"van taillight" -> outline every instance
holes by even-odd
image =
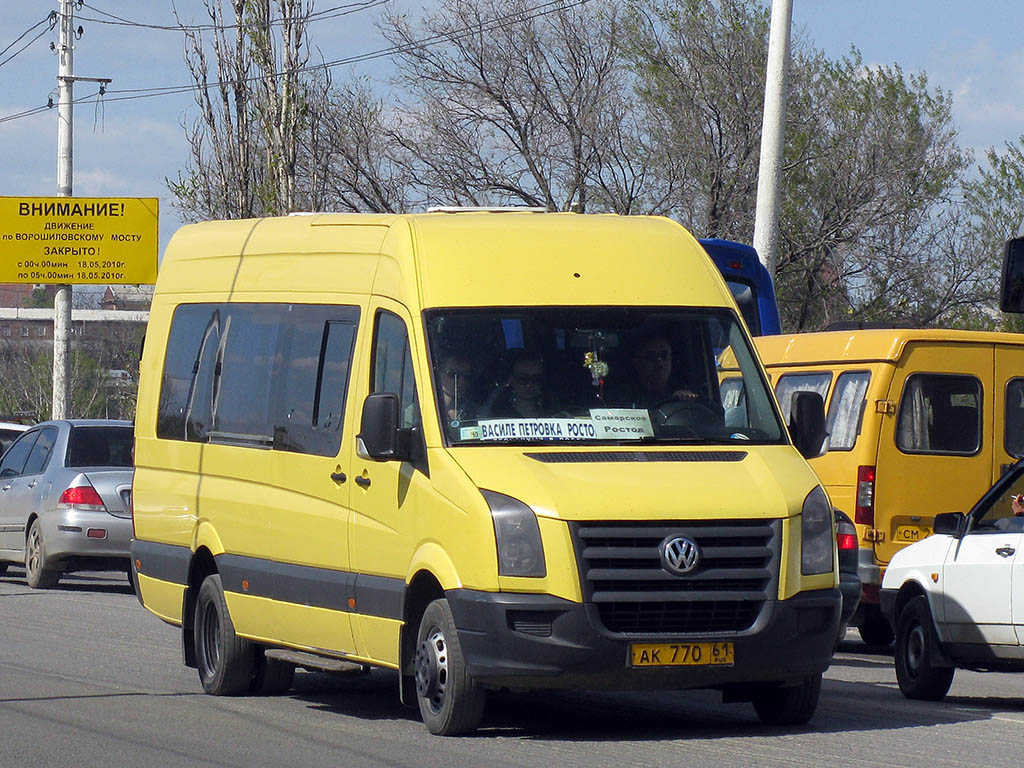
[[[855,523],[874,527],[874,491],[876,472],[875,466],[858,466],[855,514]]]
[[[93,486],[89,485],[83,486],[69,487],[62,494],[59,500],[58,504],[63,506],[89,510],[92,511],[107,511],[101,498]]]

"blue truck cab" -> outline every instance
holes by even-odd
[[[749,245],[717,238],[701,238],[700,242],[723,276],[737,303],[752,335],[770,335],[782,333],[777,303],[771,278],[767,270],[760,262],[756,250]]]

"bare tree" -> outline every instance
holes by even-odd
[[[191,154],[185,171],[167,183],[185,219],[249,217],[293,211],[298,194],[298,148],[310,113],[322,108],[325,92],[317,87],[327,81],[302,71],[310,55],[305,33],[312,10],[312,0],[203,0],[213,30],[207,34],[197,26],[185,27],[186,46],[185,57],[193,80],[200,117],[185,127]]]
[[[686,1],[656,0],[652,2],[630,2],[625,45],[628,59],[638,75],[637,90],[650,136],[664,149],[658,170],[672,213],[698,234],[749,241],[753,230],[769,19],[769,10],[761,4],[746,0]]]
[[[520,0],[442,0],[437,10],[415,26],[396,12],[384,17],[383,33],[396,48],[397,83],[408,95],[402,106],[403,121],[395,142],[405,151],[408,172],[425,201],[477,205],[512,202],[554,210],[632,210],[644,191],[640,184],[647,161],[642,152],[648,145],[632,133],[639,125],[625,114],[629,81],[619,53],[619,3],[603,0],[587,3],[535,4]]]

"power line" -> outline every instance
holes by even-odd
[[[584,5],[590,0],[546,0],[533,8],[526,14],[515,12],[501,16],[479,25],[468,26],[456,31],[431,36],[408,43],[391,46],[362,54],[294,69],[291,74],[327,70],[340,66],[388,57],[404,51],[430,47],[445,40],[456,40],[481,31],[496,31],[513,24],[528,21],[548,15],[561,9]],[[236,80],[211,82],[200,86],[195,83],[173,86],[133,89],[105,89],[103,94],[93,94],[73,100],[76,104],[101,95],[109,102],[133,100],[171,95],[240,82]],[[30,116],[48,108],[39,107],[16,115],[0,117],[0,123]],[[254,76],[241,80],[246,83],[261,80],[263,76]],[[287,72],[277,72],[274,76],[283,76]]]
[[[8,57],[0,62],[0,68],[13,59],[54,28],[53,27],[53,22],[56,18],[56,11],[47,18],[32,26],[0,52],[0,57],[22,39],[30,32],[39,26],[50,20],[52,26],[43,30],[23,46]]]
[[[52,11],[48,16],[27,29],[17,38],[9,44],[0,52],[0,56],[2,56],[12,47],[16,44],[28,34],[41,25],[49,21],[51,24],[51,30],[56,18],[56,11]]]
[[[48,104],[26,110],[22,112],[2,117],[0,117],[0,123],[2,123],[27,117],[49,110],[52,106]]]
[[[79,20],[108,25],[150,29],[166,31],[184,32],[210,31],[215,30],[224,31],[252,26],[244,24],[219,25],[213,24],[185,25],[163,25],[133,21],[110,13],[83,2],[83,6],[108,18],[102,19],[78,16]],[[327,20],[370,9],[387,3],[392,0],[361,0],[357,2],[348,3],[312,13],[304,19],[306,22]],[[276,26],[284,23],[284,19],[271,19],[269,26]]]
[[[589,0],[546,0],[533,8],[526,14],[516,12],[497,17],[481,25],[468,26],[452,32],[438,34],[408,43],[395,45],[369,52],[318,64],[301,67],[291,71],[296,74],[330,69],[340,66],[388,57],[404,51],[430,47],[445,40],[456,40],[479,31],[496,31],[512,24],[535,19],[557,11],[561,8],[583,5]],[[106,91],[107,95],[122,94],[134,94],[130,96],[118,96],[108,100],[116,101],[153,96],[168,95],[195,90],[199,87],[194,83],[184,85],[134,89],[115,89]],[[208,82],[204,87],[212,87],[239,82],[236,80]],[[253,76],[240,82],[255,82],[264,78],[260,76]],[[273,76],[281,76],[288,73],[278,72]]]

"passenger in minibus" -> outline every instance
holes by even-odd
[[[536,418],[554,415],[550,402],[551,397],[546,387],[546,378],[543,360],[539,354],[525,350],[518,350],[512,354],[509,374],[504,385],[491,397],[486,410],[490,416],[520,418]]]

